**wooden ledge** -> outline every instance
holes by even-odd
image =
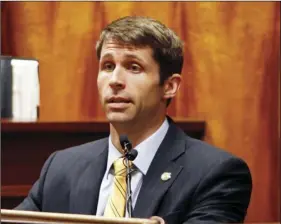
[[[1,133],[26,132],[53,132],[76,133],[87,133],[98,132],[100,133],[109,132],[109,123],[105,121],[80,121],[58,122],[45,122],[41,121],[33,122],[15,121],[1,120]],[[205,129],[205,121],[199,120],[175,120],[175,123],[182,129],[186,132],[199,132],[203,134]]]
[[[1,186],[1,197],[25,197],[29,194],[28,193],[32,186],[30,185],[13,185],[9,186]]]
[[[160,223],[155,220],[136,218],[123,218],[119,217],[113,218],[97,216],[80,214],[58,213],[27,211],[10,210],[6,209],[1,209],[1,222],[12,223],[48,223],[52,224],[57,223],[89,224],[155,224]]]

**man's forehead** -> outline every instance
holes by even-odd
[[[152,48],[150,46],[146,45],[138,45],[130,43],[121,42],[121,41],[112,40],[108,40],[103,43],[102,50],[108,48],[116,48],[125,49],[130,51],[141,50],[151,50],[152,52]]]
[[[104,58],[112,58],[116,54],[122,57],[127,58],[137,58],[141,60],[141,61],[145,61],[148,59],[152,59],[153,57],[153,51],[151,47],[147,46],[137,46],[130,44],[122,43],[114,41],[108,41],[103,44],[101,52],[101,59]]]

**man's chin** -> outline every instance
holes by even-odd
[[[111,114],[107,114],[107,120],[111,123],[126,123],[131,121],[132,119],[132,117],[125,113],[109,113]]]

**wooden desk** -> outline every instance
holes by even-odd
[[[2,180],[1,193],[1,207],[8,209],[12,208],[20,202],[27,194],[31,186],[38,179],[43,164],[51,153],[58,150],[88,142],[108,136],[109,130],[109,125],[105,122],[96,122],[92,121],[88,122],[30,122],[17,122],[1,121],[1,147],[2,151],[1,160],[1,176]],[[205,121],[196,121],[188,120],[186,121],[176,121],[177,124],[190,136],[200,139],[204,136],[205,128]]]

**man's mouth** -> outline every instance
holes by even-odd
[[[111,110],[118,111],[122,111],[127,108],[129,107],[129,106],[132,102],[133,101],[128,98],[122,97],[111,97],[107,99],[106,102],[108,106]]]
[[[121,97],[112,97],[108,99],[107,102],[107,103],[111,104],[124,103],[131,103],[132,101],[130,99]]]

